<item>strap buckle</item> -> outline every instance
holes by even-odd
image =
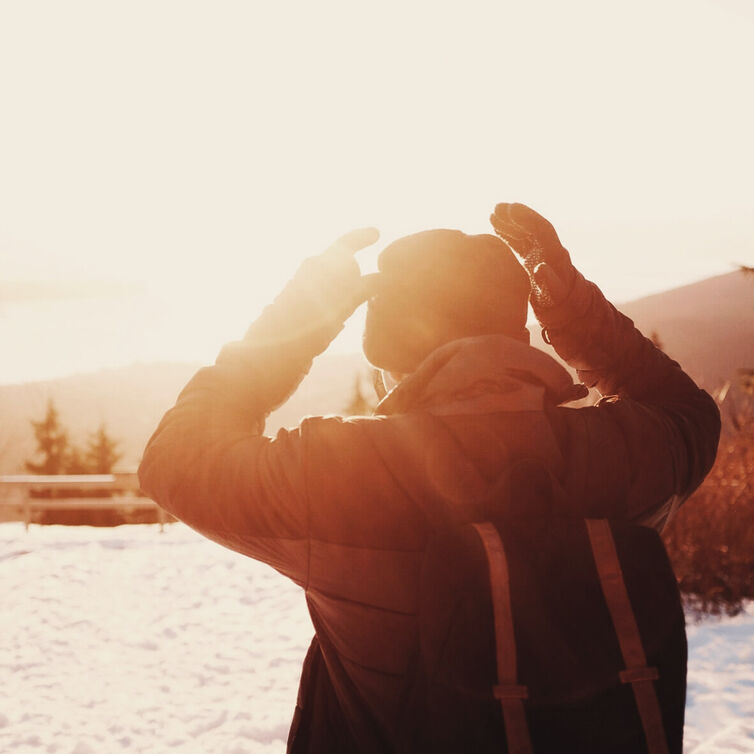
[[[619,676],[622,683],[633,683],[643,681],[653,681],[659,679],[659,673],[656,667],[638,667],[620,671]]]
[[[497,700],[514,699],[528,699],[528,688],[529,687],[511,684],[493,685],[493,695]]]

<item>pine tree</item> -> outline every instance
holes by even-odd
[[[64,470],[66,474],[85,474],[90,473],[86,460],[82,452],[81,448],[75,445],[70,445],[64,464]]]
[[[754,396],[754,369],[743,368],[738,370],[741,388],[749,395]]]
[[[88,473],[107,474],[111,473],[116,463],[122,458],[122,454],[117,451],[119,443],[108,434],[105,424],[103,422],[96,432],[91,434],[84,459]]]
[[[38,463],[31,461],[25,461],[26,470],[36,474],[47,474],[52,475],[65,473],[70,450],[68,435],[60,423],[59,414],[52,400],[49,400],[45,417],[42,421],[31,421],[37,444],[36,454],[41,456],[42,460]]]

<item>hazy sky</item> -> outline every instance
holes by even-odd
[[[733,261],[754,264],[752,106],[754,6],[749,0],[640,0],[633,2],[341,2],[38,2],[5,0],[0,9],[0,281],[127,281],[165,305],[150,313],[160,337],[140,351],[138,329],[121,338],[123,359],[150,358],[161,349],[200,358],[194,339],[208,349],[238,335],[305,256],[318,251],[347,229],[366,224],[381,228],[384,240],[427,227],[458,227],[469,232],[487,232],[489,212],[497,201],[525,201],[551,218],[579,266],[618,301],[730,270]],[[0,345],[23,340],[16,309],[0,300]],[[48,349],[41,342],[34,363],[42,364]],[[202,337],[193,339],[189,328],[202,327]]]

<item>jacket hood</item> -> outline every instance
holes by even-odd
[[[584,385],[574,383],[566,369],[544,352],[520,341],[501,335],[488,335],[452,341],[437,349],[381,401],[376,410],[377,414],[387,415],[407,412],[411,410],[426,410],[432,413],[487,413],[499,410],[540,410],[546,401],[555,405],[585,397],[588,391]]]

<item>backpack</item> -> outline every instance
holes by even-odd
[[[404,705],[402,752],[522,754],[560,752],[587,754],[682,754],[687,652],[684,617],[676,580],[659,535],[653,529],[616,521],[548,517],[496,516],[485,522],[445,527],[431,537],[422,569],[418,618],[419,645],[414,682]]]

